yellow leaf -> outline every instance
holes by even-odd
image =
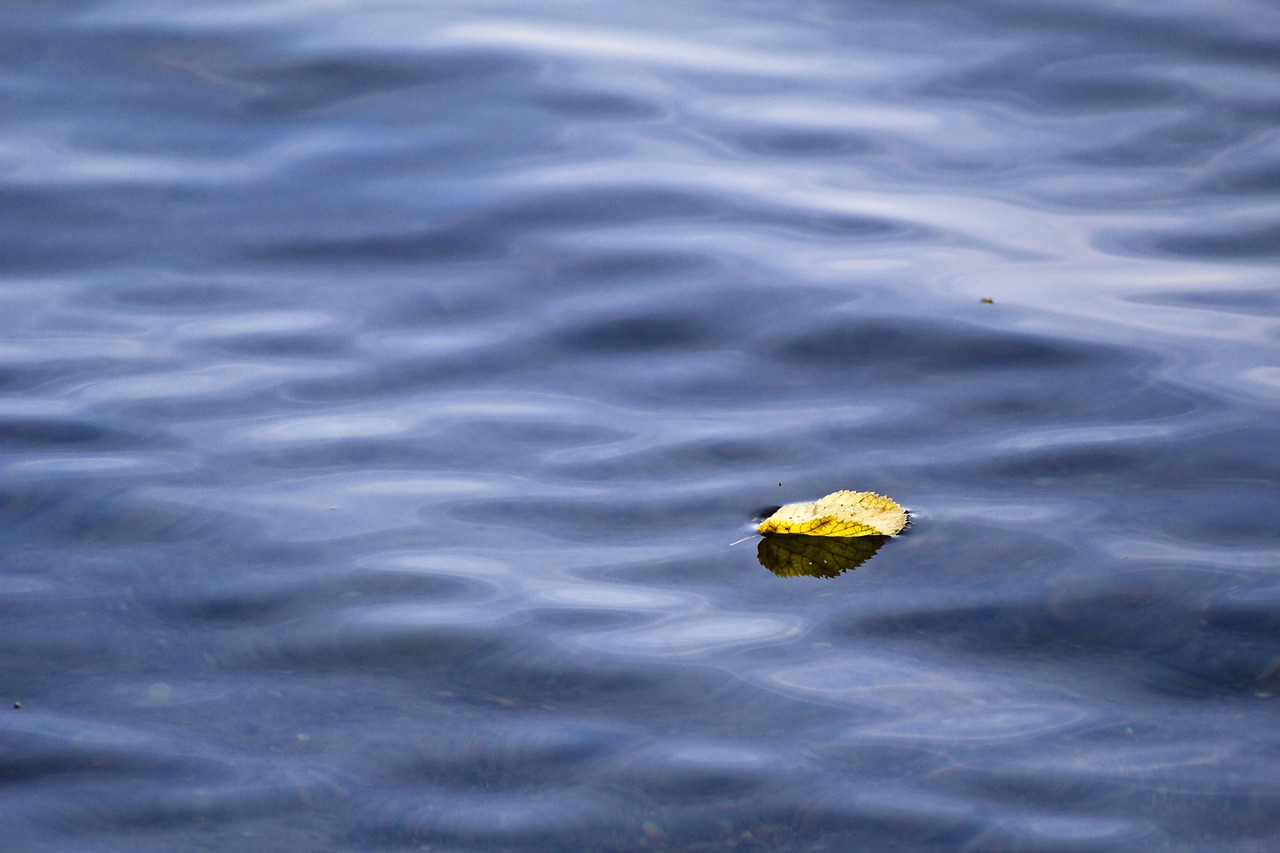
[[[812,536],[849,537],[882,535],[893,536],[902,530],[908,519],[906,511],[891,499],[871,492],[837,491],[813,502],[789,504],[782,507],[758,525],[757,531],[762,534],[800,534]]]

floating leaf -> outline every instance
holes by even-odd
[[[780,577],[808,576],[813,577],[832,578],[846,571],[856,569],[874,555],[888,538],[884,536],[830,537],[799,535],[771,535],[760,539],[757,556],[762,566]]]
[[[794,534],[829,537],[891,536],[901,531],[908,521],[907,512],[892,499],[870,492],[837,491],[816,501],[785,505],[758,525],[757,531],[762,534]]]

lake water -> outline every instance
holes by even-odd
[[[1153,0],[914,2],[266,2],[7,2],[0,38],[0,807],[4,849],[76,851],[1276,850],[1280,840],[1280,10],[1272,2]],[[881,491],[910,508],[913,524],[859,567],[826,577],[775,576],[770,542],[744,541],[764,511],[845,488]]]

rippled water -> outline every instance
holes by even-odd
[[[25,850],[958,850],[1273,849],[1280,841],[1280,488],[1280,13],[1255,2],[738,3],[26,2],[8,3],[0,36],[0,531],[0,801],[6,845]],[[914,524],[857,569],[828,578],[774,576],[750,534],[761,511],[842,488],[880,490],[910,507]]]

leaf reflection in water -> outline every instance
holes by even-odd
[[[846,571],[855,569],[871,558],[890,537],[884,536],[866,536],[843,538],[800,535],[768,535],[759,540],[757,556],[762,566],[780,577],[808,576],[813,577],[832,578]]]

